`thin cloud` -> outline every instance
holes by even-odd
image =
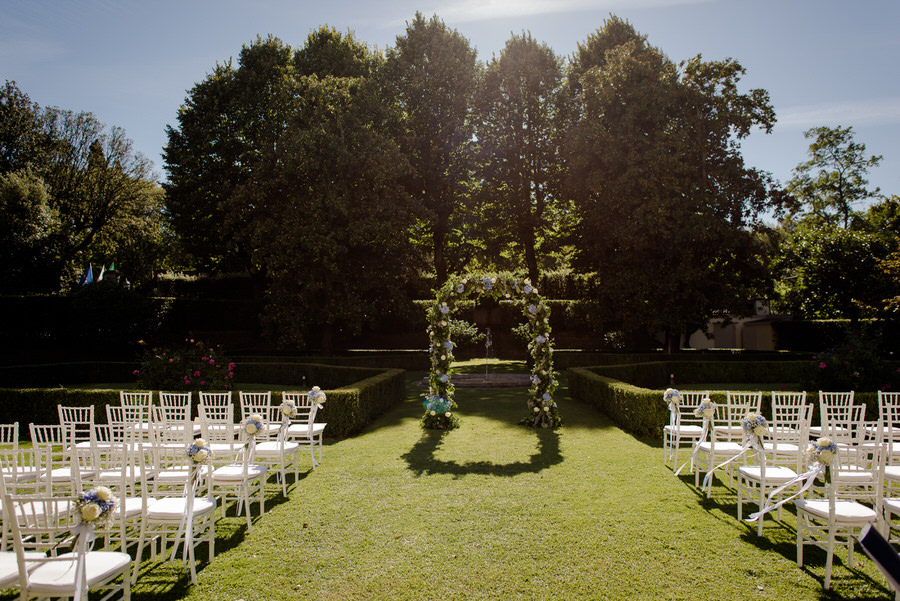
[[[900,97],[881,98],[853,101],[840,101],[791,107],[778,111],[778,124],[783,127],[792,128],[806,128],[815,126],[840,124],[844,126],[851,125],[879,125],[900,124]]]
[[[713,0],[536,0],[456,0],[434,6],[430,12],[438,12],[445,20],[453,22],[470,22],[515,17],[523,17],[539,15],[601,10],[608,11],[626,8],[633,9],[650,8],[705,3]]]

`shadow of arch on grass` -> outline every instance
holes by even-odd
[[[406,453],[402,457],[417,476],[437,474],[447,474],[459,477],[465,475],[486,475],[502,477],[511,477],[527,473],[537,473],[561,463],[564,459],[560,451],[559,434],[558,430],[543,429],[534,431],[536,442],[536,451],[525,461],[519,461],[511,463],[499,464],[487,461],[462,462],[437,460],[436,453],[442,444],[445,436],[452,435],[452,432],[429,430],[424,430],[418,442]]]

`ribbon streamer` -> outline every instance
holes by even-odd
[[[767,513],[778,509],[785,504],[798,497],[811,488],[818,476],[825,473],[827,466],[817,461],[811,468],[770,492],[767,498],[765,505],[760,511],[752,513],[745,521],[750,522],[756,521]],[[783,491],[800,482],[804,482],[803,486],[795,493],[773,505],[772,502],[773,498],[782,493]]]
[[[170,561],[174,562],[176,557],[179,545],[183,538],[184,542],[183,565],[187,566],[188,557],[193,555],[193,523],[188,527],[187,520],[193,521],[193,508],[201,477],[201,465],[194,464],[190,467],[191,471],[188,482],[186,482],[185,487],[186,506],[173,547]]]
[[[82,522],[73,529],[73,533],[76,538],[76,565],[74,599],[76,601],[81,601],[86,598],[87,589],[86,580],[86,555],[93,546],[95,536],[94,533],[95,527],[91,524]]]
[[[711,419],[705,417],[703,423],[700,437],[694,447],[691,455],[689,459],[677,469],[674,475],[678,476],[684,467],[690,462],[690,471],[693,472],[694,466],[694,461],[699,448],[699,444],[706,440],[710,425],[712,421]]]
[[[716,466],[705,475],[701,488],[701,490],[705,490],[708,497],[711,492],[711,483],[714,472],[719,469],[723,468],[739,458],[743,457],[751,447],[758,452],[761,459],[761,463],[765,461],[765,456],[760,447],[758,438],[755,434],[750,434],[739,452],[727,460]]]

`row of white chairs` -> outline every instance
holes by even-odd
[[[792,500],[797,511],[797,563],[802,567],[804,546],[815,545],[826,550],[824,588],[830,589],[834,551],[837,545],[846,546],[849,566],[853,565],[854,539],[865,527],[872,525],[893,543],[900,543],[900,524],[895,520],[900,514],[900,393],[879,393],[879,421],[866,422],[866,404],[855,404],[853,393],[819,392],[820,425],[811,426],[813,406],[806,402],[806,393],[772,392],[771,416],[760,445],[753,446],[741,423],[748,414],[759,414],[762,393],[726,392],[726,404],[716,406],[715,415],[704,434],[702,418],[693,412],[709,395],[708,391],[681,392],[682,401],[664,433],[664,460],[678,470],[678,450],[688,440],[691,450],[691,466],[695,472],[695,485],[699,486],[700,474],[707,474],[736,457],[726,468],[729,485],[735,485],[738,519],[744,519],[744,501],[754,503],[759,515],[756,526],[758,536],[763,534],[764,509],[774,502],[795,496]],[[816,465],[808,460],[807,448],[823,437],[834,443],[834,457],[829,469],[829,477],[802,490],[803,474]]]
[[[176,417],[155,404],[121,398],[121,406],[107,407],[107,424],[94,424],[92,408],[60,408],[60,424],[31,426],[32,447],[18,446],[18,423],[0,427],[0,485],[4,500],[3,545],[0,555],[0,586],[20,586],[26,598],[48,595],[38,563],[46,561],[47,547],[34,547],[31,542],[56,536],[50,555],[54,556],[61,541],[71,543],[70,533],[76,521],[73,499],[81,492],[101,486],[109,487],[119,500],[109,529],[102,534],[107,545],[118,544],[118,551],[93,551],[87,554],[88,576],[81,586],[101,589],[121,574],[124,578],[108,591],[128,599],[131,585],[138,578],[144,549],[149,545],[154,559],[159,552],[170,553],[174,561],[179,547],[192,581],[196,582],[195,549],[206,543],[210,562],[214,556],[216,509],[234,502],[235,515],[246,514],[248,532],[252,531],[251,505],[258,503],[260,517],[264,511],[266,476],[275,470],[286,494],[286,469],[293,464],[295,484],[299,476],[299,442],[287,439],[289,434],[309,441],[314,466],[316,441],[321,455],[321,438],[324,425],[315,422],[316,408],[294,396],[299,415],[292,421],[282,416],[278,406],[271,405],[271,394],[259,394],[249,414],[261,418],[265,426],[249,437],[243,421],[236,423],[230,393],[214,397],[202,395],[197,419],[192,420],[182,412]],[[192,479],[192,463],[185,451],[197,435],[205,436],[212,452],[208,463],[194,469],[197,477]],[[56,573],[75,562],[76,549],[48,560],[47,572]],[[55,582],[54,596],[60,596],[74,581],[64,578]],[[128,574],[122,571],[123,551],[133,551],[135,561],[126,553]],[[190,408],[190,396],[177,405]],[[45,533],[35,539],[36,529]]]

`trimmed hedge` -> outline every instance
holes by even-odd
[[[643,364],[628,366],[614,366],[622,369],[595,368],[571,368],[567,370],[569,392],[571,397],[598,409],[609,417],[618,427],[638,437],[661,438],[663,428],[669,421],[668,407],[662,400],[664,389],[669,385],[664,383],[651,387],[643,387],[612,376],[609,372],[630,376],[646,381],[663,379],[669,365],[661,362],[654,364]],[[877,420],[879,415],[877,392],[857,392],[854,402],[866,404],[866,420]],[[771,391],[763,389],[766,382],[779,381],[770,379],[764,381],[759,379],[762,396],[762,413],[771,417]],[[819,423],[818,391],[807,392],[807,402],[814,404],[813,423]],[[726,391],[710,391],[710,398],[717,403],[726,403]],[[738,379],[721,379],[721,371],[716,381],[750,382],[746,377]]]
[[[343,368],[332,366],[316,366],[322,368],[318,374],[323,378],[314,382],[337,381],[336,373],[363,375],[363,379],[346,384],[347,379],[331,388],[327,385],[318,384],[325,390],[327,400],[322,409],[317,415],[317,421],[329,423],[325,433],[328,438],[346,438],[357,433],[379,416],[405,399],[405,371],[396,369],[378,370],[358,368]],[[84,406],[95,405],[95,422],[106,423],[105,405],[119,403],[119,390],[75,390],[63,388],[42,388],[20,389],[0,388],[0,423],[20,422],[20,439],[29,440],[28,423],[50,424],[58,422],[57,405]],[[233,392],[236,420],[240,419],[239,395],[237,391]],[[282,390],[273,390],[273,404],[280,404]],[[281,386],[284,390],[292,389],[289,384]],[[194,395],[195,408],[200,395]]]

